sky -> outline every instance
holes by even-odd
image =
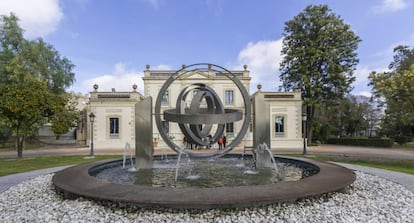
[[[135,82],[138,86],[138,90],[143,94],[143,82],[141,78],[147,64],[151,65],[151,70],[179,70],[182,64],[211,63],[226,67],[228,69],[242,70],[243,65],[247,64],[252,78],[250,93],[256,92],[256,84],[261,83],[264,91],[277,91],[281,83],[279,77],[279,65],[282,59],[281,50],[285,23],[304,10],[306,6],[325,4],[337,15],[341,17],[361,39],[357,53],[360,61],[355,72],[356,80],[353,84],[352,94],[369,96],[371,91],[367,77],[371,71],[381,72],[386,70],[393,57],[393,48],[400,44],[414,47],[414,0],[289,0],[260,0],[256,1],[244,0],[0,0],[0,14],[8,14],[13,11],[20,19],[19,24],[25,31],[24,36],[29,39],[42,38],[73,63],[76,81],[68,90],[85,94],[93,90],[92,86],[96,83],[101,91],[108,91],[114,88],[118,91],[130,91]]]

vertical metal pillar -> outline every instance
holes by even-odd
[[[257,92],[252,101],[253,109],[253,150],[255,154],[256,158],[256,167],[259,168],[271,167],[272,163],[271,158],[272,154],[265,150],[264,148],[268,148],[271,152],[271,128],[269,119],[270,115],[270,107],[269,103],[265,101],[263,93]]]
[[[135,104],[135,136],[136,144],[135,142],[136,160],[136,170],[145,169],[151,169],[153,165],[153,157],[154,151],[152,141],[153,143],[152,107],[152,99],[153,98],[149,97]]]

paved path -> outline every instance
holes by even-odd
[[[45,169],[16,174],[9,175],[1,177],[0,178],[0,193],[15,185],[27,180],[32,179],[40,175],[43,175],[56,172],[66,168],[70,166],[60,166],[62,167],[57,167]]]

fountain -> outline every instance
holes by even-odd
[[[175,179],[176,182],[178,178],[178,174],[180,166],[181,157],[184,153],[185,154],[184,148],[180,148],[178,157],[176,167],[175,176],[174,180]]]
[[[269,147],[268,128],[260,128],[260,123],[253,124],[259,129],[254,136],[253,155],[228,153],[238,145],[249,127],[251,114],[250,99],[246,89],[237,77],[225,68],[210,64],[194,64],[183,68],[170,76],[161,88],[155,103],[154,116],[159,133],[163,140],[178,155],[169,155],[169,160],[163,160],[161,156],[154,156],[152,145],[152,99],[148,98],[136,104],[136,143],[135,172],[126,171],[121,167],[126,165],[125,160],[106,160],[70,167],[55,174],[52,180],[57,192],[62,194],[66,199],[72,199],[80,196],[100,201],[108,201],[141,207],[164,207],[178,209],[188,209],[233,208],[257,206],[279,202],[293,201],[303,198],[341,190],[353,182],[356,178],[353,172],[345,168],[332,164],[305,159],[296,159],[285,157],[274,157]],[[161,98],[174,80],[184,77],[189,71],[204,70],[217,72],[233,81],[239,90],[244,102],[244,111],[233,109],[225,109],[214,89],[203,83],[190,84],[182,90],[178,96],[175,109],[164,110],[161,116]],[[183,146],[177,145],[162,126],[162,120],[176,123],[190,143],[207,148],[217,142],[223,134],[225,123],[242,121],[241,129],[223,149],[199,152],[186,150]],[[129,165],[133,165],[135,160],[129,159]],[[179,174],[186,171],[188,174]]]
[[[259,168],[266,168],[273,167],[275,172],[278,173],[279,173],[278,167],[273,155],[266,143],[261,143],[255,150],[256,156],[256,167]]]
[[[124,148],[123,161],[122,166],[123,170],[126,166],[127,154],[128,150],[130,153],[129,159],[131,167],[127,170],[131,172],[135,172],[137,171],[134,164],[133,157],[131,151],[130,143],[127,142]]]

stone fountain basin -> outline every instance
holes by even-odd
[[[303,178],[297,181],[281,182],[263,185],[228,187],[202,188],[190,187],[185,188],[157,187],[117,184],[100,180],[90,175],[90,170],[97,166],[119,161],[114,159],[94,162],[71,167],[58,172],[53,176],[52,181],[57,192],[62,194],[65,199],[75,199],[79,197],[83,197],[99,201],[105,201],[118,202],[128,205],[143,207],[185,209],[239,208],[259,206],[281,202],[293,202],[303,198],[316,196],[331,192],[340,191],[355,181],[356,177],[353,171],[343,167],[334,164],[301,158],[278,157],[278,159],[284,159],[290,162],[298,163],[299,166],[313,166],[319,170],[315,175]]]

